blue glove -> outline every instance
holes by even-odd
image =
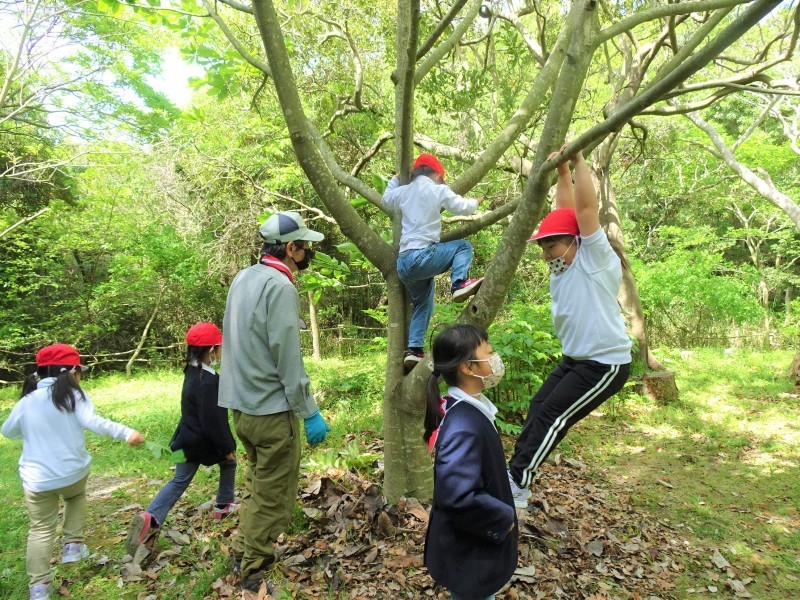
[[[321,415],[319,410],[312,415],[304,419],[305,429],[307,440],[310,446],[314,446],[323,442],[326,438],[327,433],[330,429]]]

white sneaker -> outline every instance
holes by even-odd
[[[532,492],[528,489],[519,487],[513,479],[509,470],[508,476],[514,502],[515,508],[525,509],[527,508],[529,499],[532,497]]]
[[[38,584],[29,588],[29,596],[30,600],[49,600],[50,584]]]
[[[82,543],[74,542],[65,544],[63,550],[61,562],[66,563],[76,562],[88,557],[89,557],[90,553],[86,545]]]

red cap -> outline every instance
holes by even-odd
[[[426,166],[430,168],[440,175],[444,180],[445,174],[444,168],[438,159],[434,155],[423,153],[418,156],[413,165],[413,170],[421,166]]]
[[[543,238],[560,235],[570,235],[575,236],[580,235],[580,230],[577,221],[575,210],[571,208],[561,208],[550,212],[542,221],[538,230],[528,241],[536,241]]]
[[[186,337],[187,344],[191,346],[204,347],[216,346],[222,344],[222,335],[219,329],[214,323],[208,322],[200,322],[191,327],[187,332]]]
[[[73,347],[67,344],[54,344],[43,348],[36,354],[36,362],[38,367],[53,366],[63,366],[80,367],[82,371],[89,368],[81,363],[78,351]]]

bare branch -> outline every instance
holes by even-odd
[[[360,172],[377,153],[384,143],[393,137],[390,132],[383,132],[376,140],[368,151],[356,164],[351,171],[350,176],[357,177]]]
[[[238,11],[250,14],[253,14],[253,10],[251,6],[238,2],[235,0],[217,0],[220,2]]]

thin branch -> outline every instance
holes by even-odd
[[[255,57],[246,49],[236,37],[224,21],[216,11],[210,0],[202,0],[204,6],[208,12],[208,15],[215,21],[222,31],[225,36],[231,44],[241,55],[247,62],[269,77],[272,77],[271,69],[267,64]]]
[[[596,44],[604,42],[630,30],[643,23],[654,20],[672,16],[684,15],[696,12],[706,12],[720,8],[730,8],[753,1],[751,0],[698,0],[698,1],[659,5],[636,13],[612,25],[601,31]]]
[[[465,5],[468,0],[457,0],[448,12],[437,25],[425,41],[419,48],[416,55],[416,60],[419,61],[428,53],[442,34]]]
[[[0,240],[9,233],[18,227],[23,225],[35,219],[50,210],[50,207],[45,207],[34,214],[24,218],[20,220],[14,224],[10,226],[0,233]]]
[[[360,172],[377,153],[384,143],[393,137],[393,134],[389,132],[383,132],[376,140],[368,151],[356,164],[353,168],[350,173],[352,177],[357,177]]]
[[[436,47],[419,66],[414,75],[414,85],[418,85],[429,71],[449,52],[457,45],[476,18],[482,4],[483,0],[472,0],[472,4],[467,12],[455,28],[452,34],[443,42]]]

